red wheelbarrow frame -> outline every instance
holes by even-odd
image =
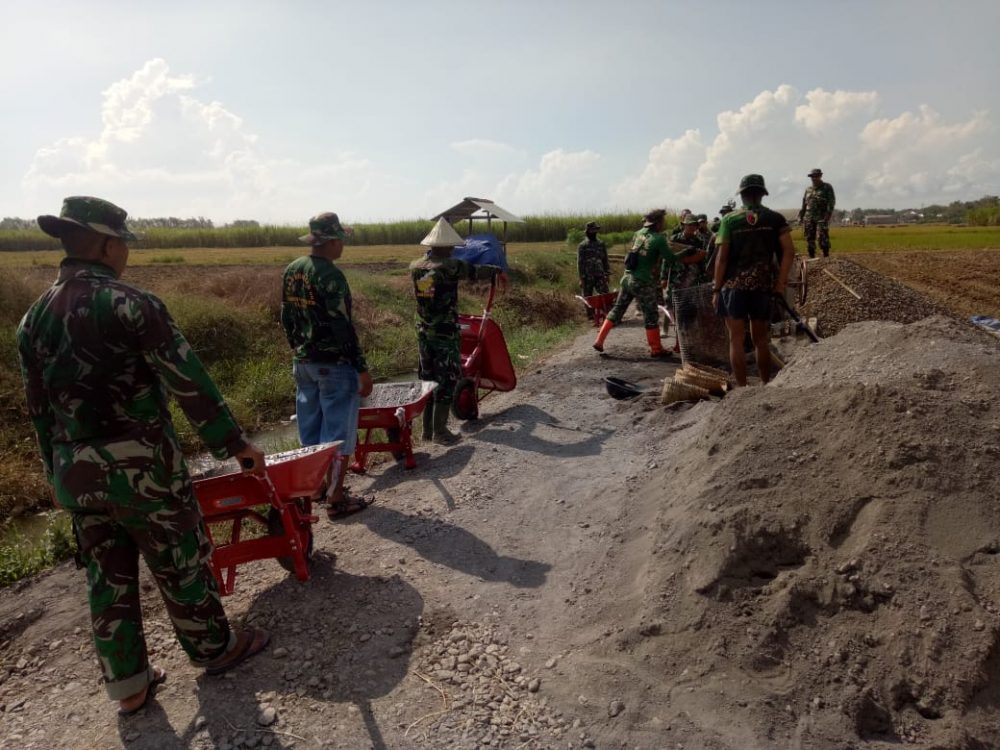
[[[341,440],[268,456],[266,471],[263,476],[235,473],[195,480],[192,485],[214,547],[210,564],[223,595],[232,594],[235,585],[237,566],[253,561],[274,558],[301,581],[309,580],[308,558],[313,546],[312,526],[319,518],[312,514],[312,503],[324,497],[339,473]],[[268,530],[267,535],[251,539],[242,539],[243,521],[250,521]],[[216,544],[211,526],[221,524],[230,529],[230,541]],[[266,518],[258,508],[264,505],[269,506]]]
[[[382,407],[364,407],[359,408],[358,430],[364,430],[364,439],[357,442],[354,454],[354,461],[350,467],[355,473],[365,473],[368,454],[375,452],[390,452],[394,454],[405,454],[404,468],[410,470],[417,467],[412,448],[412,420],[422,414],[437,385],[426,381],[420,381],[426,385],[419,398],[409,403]],[[379,442],[371,440],[372,432],[376,429],[386,430],[387,440]],[[392,440],[391,430],[396,431],[399,440]]]
[[[482,316],[459,314],[458,319],[460,334],[460,350],[462,377],[456,385],[452,408],[454,415],[463,420],[478,418],[478,403],[490,393],[511,391],[516,387],[517,378],[501,327],[490,317],[496,291],[495,277],[491,283],[485,307]]]
[[[588,309],[592,310],[593,314],[592,321],[593,325],[599,327],[603,322],[618,296],[618,290],[595,295],[583,296],[579,295],[575,295]]]

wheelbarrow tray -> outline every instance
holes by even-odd
[[[483,317],[474,315],[459,315],[458,319],[461,337],[460,342],[460,350],[463,376],[478,380],[478,387],[488,392],[497,391],[507,392],[513,390],[518,382],[502,330],[494,320],[488,318],[482,333],[482,346],[479,348],[480,332],[483,327]]]
[[[618,296],[618,290],[610,292],[586,296],[576,295],[576,298],[582,301],[586,307],[593,311],[593,326],[600,326],[607,314],[611,309]]]
[[[308,557],[312,549],[312,523],[319,519],[312,514],[312,502],[325,496],[339,470],[341,441],[337,441],[266,456],[266,470],[263,476],[235,472],[194,480],[193,487],[214,547],[210,564],[224,596],[233,593],[238,566],[256,560],[275,559],[301,581],[309,580]],[[230,529],[228,541],[217,542],[211,529],[219,526]],[[250,539],[242,538],[246,525],[259,527],[267,533]]]
[[[377,384],[359,409],[358,430],[364,430],[363,438],[358,440],[351,469],[359,474],[365,471],[368,455],[373,452],[388,452],[405,457],[405,469],[416,468],[416,463],[412,450],[412,420],[422,414],[438,383],[430,381],[409,381],[411,382]],[[377,428],[387,431],[387,439],[383,441],[373,441],[371,432]]]

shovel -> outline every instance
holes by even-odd
[[[811,340],[815,343],[819,343],[820,339],[808,326],[801,318],[788,302],[782,293],[774,293],[773,297],[777,300],[779,304],[797,324],[797,329],[804,331]]]

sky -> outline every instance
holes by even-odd
[[[906,208],[1000,194],[1000,3],[995,0],[736,1],[724,0],[515,0],[480,4],[432,0],[306,0],[37,2],[8,5],[0,35],[0,216],[30,217],[58,211],[63,196],[86,194],[108,198],[136,217],[174,216],[303,225],[311,214],[335,210],[347,222],[431,217],[467,196],[486,197],[517,214],[582,213],[662,207],[715,214],[747,172],[764,174],[775,209],[798,206],[811,168],[819,167],[836,190],[838,208]]]

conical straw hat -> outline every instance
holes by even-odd
[[[442,216],[428,234],[419,244],[431,247],[454,247],[463,244],[463,239]]]

